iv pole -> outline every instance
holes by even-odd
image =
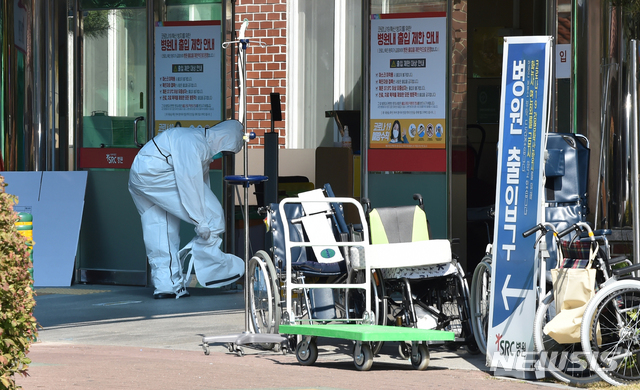
[[[245,39],[245,32],[249,21],[245,19],[240,29],[238,41],[223,42],[221,48],[225,49],[231,44],[238,43],[240,53],[238,61],[241,67],[239,88],[240,94],[240,121],[243,125],[245,133],[243,139],[244,143],[243,152],[243,162],[244,166],[243,175],[226,176],[224,180],[231,184],[244,186],[244,204],[243,213],[245,238],[244,247],[244,268],[245,272],[244,279],[244,300],[245,304],[244,321],[244,332],[239,334],[203,337],[202,344],[205,354],[209,355],[209,345],[216,343],[227,344],[229,351],[234,352],[242,356],[244,352],[241,347],[242,345],[262,343],[281,343],[287,339],[279,334],[252,333],[250,325],[249,304],[249,268],[248,270],[250,244],[249,239],[249,210],[248,201],[250,185],[268,180],[266,176],[248,175],[248,153],[247,149],[249,141],[255,138],[255,132],[247,132],[247,101],[246,97],[247,91],[246,80],[246,52],[249,45],[249,39]],[[259,42],[260,47],[267,47],[263,42]]]

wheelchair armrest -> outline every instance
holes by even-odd
[[[618,269],[613,269],[612,272],[613,274],[618,276],[627,274],[640,270],[640,264],[635,264],[633,265]]]
[[[617,256],[619,257],[610,258],[608,262],[610,266],[622,263],[626,261],[629,264],[627,265],[632,265],[632,264],[628,259],[626,256]]]
[[[452,245],[459,244],[460,244],[460,238],[452,238],[450,241]]]

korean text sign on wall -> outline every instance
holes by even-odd
[[[394,14],[372,15],[371,26],[371,47],[370,144],[370,148],[425,148],[444,149],[446,144],[446,110],[447,50],[446,13],[416,13],[414,14]]]
[[[221,27],[219,21],[205,21],[201,22],[165,22],[155,28],[155,106],[156,132],[175,126],[187,127],[191,125],[204,127],[212,126],[222,120],[221,89],[222,84],[221,63]]]

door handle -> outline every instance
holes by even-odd
[[[143,121],[146,119],[142,116],[140,116],[135,118],[133,123],[134,125],[134,142],[136,146],[140,148],[144,146],[144,144],[138,142],[138,123],[139,121]]]

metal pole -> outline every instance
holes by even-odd
[[[368,190],[369,183],[368,168],[369,132],[369,123],[370,111],[369,107],[370,91],[370,35],[371,13],[371,1],[364,1],[362,8],[362,85],[363,103],[361,114],[361,135],[360,144],[361,164],[360,168],[361,184],[361,197],[366,199],[369,195]]]
[[[146,127],[145,137],[146,136],[145,142],[152,139],[155,135],[155,69],[154,65],[155,57],[155,22],[163,20],[161,16],[156,21],[156,8],[163,6],[157,2],[148,1],[146,10],[147,24],[147,75],[147,89],[146,100],[144,103],[146,107],[146,118],[144,119]],[[158,15],[163,15],[159,11]],[[133,141],[137,144],[138,140]]]
[[[638,46],[639,42],[636,40],[631,40],[631,60],[629,65],[631,68],[631,76],[629,81],[631,84],[631,107],[630,107],[632,119],[630,135],[631,151],[631,176],[632,208],[633,230],[633,260],[636,264],[640,262],[640,215],[639,211],[640,199],[638,188],[639,181],[638,144],[638,56]]]
[[[250,329],[249,324],[249,277],[248,273],[249,249],[249,206],[248,208],[249,187],[248,183],[245,183],[244,188],[244,220],[245,242],[244,241],[245,254],[244,258],[245,262],[245,279],[244,288],[245,310],[245,331],[249,332]],[[247,151],[249,139],[248,140],[246,121],[247,123],[247,99],[246,95],[247,91],[246,81],[247,83],[246,60],[246,51],[248,44],[248,40],[244,39],[241,39],[240,49],[242,52],[242,83],[243,87],[242,91],[243,97],[242,101],[243,105],[243,126],[245,130],[245,144],[243,149],[244,165],[244,174],[245,178],[248,177],[248,151]]]

